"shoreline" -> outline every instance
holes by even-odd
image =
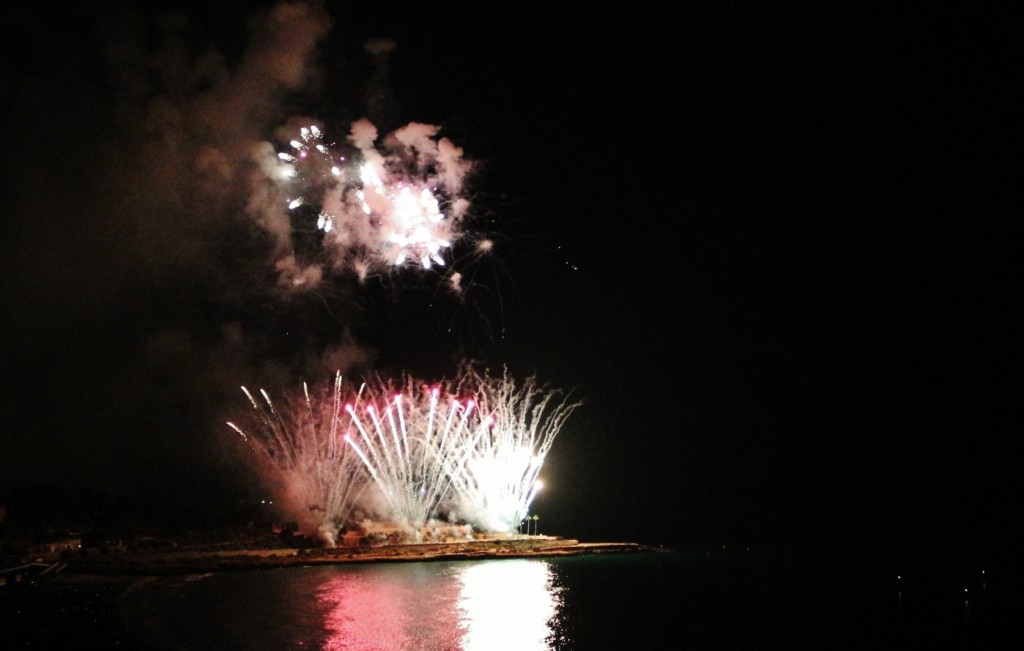
[[[591,554],[653,552],[667,550],[634,543],[582,543],[576,540],[544,536],[521,538],[324,548],[285,548],[220,551],[200,550],[121,552],[92,555],[78,555],[51,562],[53,570],[44,575],[0,587],[0,618],[13,623],[5,633],[6,639],[29,641],[40,648],[65,648],[73,645],[88,648],[118,648],[140,651],[153,650],[126,627],[122,615],[122,601],[136,589],[161,578],[221,572],[348,564],[557,557]],[[52,626],[55,617],[60,617],[61,626]]]
[[[96,556],[68,558],[60,573],[64,575],[114,575],[159,576],[235,570],[264,569],[299,566],[392,562],[409,562],[567,556],[594,554],[651,552],[659,549],[632,542],[609,542],[589,543],[557,537],[537,536],[528,538],[486,539],[468,541],[388,544],[373,546],[215,551],[174,551],[119,553]]]

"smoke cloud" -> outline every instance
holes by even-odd
[[[118,396],[120,422],[96,424],[98,434],[58,448],[71,459],[86,446],[122,449],[129,467],[141,456],[202,459],[223,425],[223,412],[240,405],[239,383],[287,388],[300,380],[373,368],[380,353],[358,334],[369,330],[366,282],[402,273],[436,287],[451,287],[449,262],[469,211],[461,192],[471,166],[437,126],[414,123],[386,135],[367,119],[357,119],[338,134],[326,134],[329,116],[310,117],[302,104],[317,106],[326,81],[319,57],[335,23],[319,2],[282,2],[248,18],[244,40],[217,47],[187,15],[122,11],[97,17],[91,38],[65,39],[68,56],[28,49],[40,61],[23,77],[12,79],[11,108],[20,122],[38,124],[37,132],[13,134],[13,144],[26,154],[14,173],[0,260],[5,313],[18,316],[4,325],[4,338],[20,343],[9,359],[11,374],[70,393],[71,409],[85,411],[95,404],[90,396],[74,397],[74,383],[88,380],[94,396]],[[279,156],[312,125],[345,171],[340,177],[319,178],[324,169],[303,167]],[[57,414],[11,436],[65,442]],[[365,44],[365,56],[383,65],[396,43],[382,38]],[[9,403],[27,422],[40,405],[20,400],[15,386]],[[442,220],[427,211],[434,201]],[[39,364],[40,359],[63,360],[63,364]]]

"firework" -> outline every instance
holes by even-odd
[[[336,375],[333,394],[313,401],[305,388],[299,409],[277,409],[264,391],[261,402],[245,391],[259,419],[258,435],[252,435],[229,422],[230,426],[265,455],[284,478],[323,512],[324,523],[342,524],[352,512],[369,481],[375,484],[386,502],[392,523],[416,531],[434,517],[465,521],[487,532],[512,532],[527,513],[541,485],[539,474],[549,449],[567,417],[579,405],[562,398],[560,392],[540,386],[533,377],[519,384],[505,372],[497,378],[466,366],[453,381],[430,384],[406,375],[395,381],[373,376],[354,391]]]
[[[539,384],[534,376],[518,384],[505,369],[501,378],[468,370],[463,381],[476,385],[476,398],[479,410],[488,414],[493,424],[474,443],[465,464],[452,474],[451,502],[479,527],[487,531],[513,532],[526,515],[542,484],[538,477],[550,448],[566,419],[581,403],[571,402],[561,392]]]
[[[294,209],[303,204],[302,194],[312,191],[314,187],[328,184],[334,179],[340,179],[342,175],[342,167],[345,163],[345,158],[329,149],[323,140],[323,134],[315,124],[299,129],[299,138],[289,142],[294,153],[280,152],[277,157],[286,163],[286,178],[300,180],[306,192],[299,191],[298,196],[288,199],[288,209]],[[297,190],[300,183],[296,182]]]
[[[231,422],[226,423],[256,452],[261,463],[267,465],[288,495],[301,504],[300,520],[310,521],[333,543],[333,532],[349,520],[368,481],[362,465],[357,457],[344,442],[342,428],[344,413],[341,409],[342,379],[338,373],[331,389],[311,393],[304,382],[301,394],[289,395],[277,406],[264,390],[260,390],[258,400],[245,386],[241,387],[252,407],[253,427],[244,429]]]
[[[413,265],[425,269],[446,266],[445,255],[462,235],[461,227],[469,202],[460,195],[469,164],[462,159],[462,151],[445,138],[437,138],[438,127],[414,123],[396,131],[377,142],[376,128],[364,119],[353,124],[349,139],[351,155],[343,155],[316,125],[303,126],[289,144],[289,149],[277,154],[285,171],[275,180],[282,185],[288,210],[315,210],[317,228],[323,232],[323,245],[335,268],[355,270],[361,277],[372,271]]]
[[[472,454],[473,445],[481,439],[492,423],[492,419],[476,410],[473,399],[461,400],[451,395],[441,396],[442,387],[425,387],[407,376],[401,384],[377,378],[362,387],[356,402],[345,406],[357,431],[345,438],[355,450],[392,508],[392,515],[399,523],[415,527],[422,526],[433,515],[452,484],[452,477]]]
[[[519,384],[505,371],[500,378],[465,367],[454,382],[430,386],[407,377],[399,384],[378,379],[360,390],[361,405],[346,405],[359,434],[347,438],[388,500],[397,518],[414,525],[447,510],[450,519],[460,518],[487,532],[513,532],[527,512],[542,484],[538,477],[546,456],[565,420],[580,403],[569,402],[557,391],[539,385],[533,376]]]

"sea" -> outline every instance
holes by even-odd
[[[1019,628],[1024,620],[1018,583],[1009,568],[953,558],[892,561],[789,554],[725,545],[565,557],[372,563],[220,572],[150,579],[135,586],[121,599],[121,614],[133,648],[163,650],[270,650],[301,649],[367,651],[494,651],[678,649],[1021,649]]]

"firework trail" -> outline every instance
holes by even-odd
[[[423,526],[436,511],[451,484],[451,477],[471,455],[473,445],[484,436],[493,420],[477,411],[473,400],[461,400],[451,395],[441,396],[442,387],[427,387],[407,375],[401,383],[376,378],[362,387],[356,402],[345,406],[357,431],[345,438],[355,450],[392,508],[392,516],[398,523],[414,527]]]
[[[526,515],[542,483],[538,478],[546,456],[566,419],[582,403],[570,401],[558,391],[541,385],[533,376],[518,384],[505,369],[501,378],[467,368],[463,372],[462,383],[475,385],[479,411],[488,413],[493,423],[474,444],[465,464],[452,474],[451,504],[464,518],[472,520],[477,527],[490,532],[512,532]]]
[[[275,405],[265,390],[259,390],[259,400],[245,387],[241,387],[252,407],[253,428],[244,429],[231,422],[226,423],[244,439],[276,475],[292,498],[299,501],[302,511],[299,519],[312,522],[327,539],[327,543],[333,543],[333,533],[350,519],[358,501],[368,482],[362,464],[344,442],[342,428],[344,413],[341,408],[342,378],[337,373],[332,390],[320,390],[311,395],[305,382],[301,394],[286,396],[281,405]]]
[[[360,390],[363,406],[346,405],[359,434],[346,439],[355,448],[371,476],[385,494],[397,519],[416,527],[447,510],[449,519],[463,519],[488,532],[510,532],[516,529],[542,485],[538,478],[545,458],[565,420],[580,403],[569,403],[559,392],[539,385],[533,376],[518,384],[506,371],[497,378],[465,366],[453,382],[430,386],[407,377],[399,384],[378,379]]]
[[[353,270],[363,280],[370,273],[411,266],[426,269],[446,266],[446,256],[455,242],[463,237],[462,226],[470,203],[461,194],[463,181],[471,166],[463,157],[463,152],[446,138],[437,138],[439,126],[411,123],[378,140],[376,126],[364,119],[353,123],[347,140],[349,153],[342,153],[337,144],[327,141],[318,125],[301,126],[289,143],[289,150],[277,153],[279,164],[271,176],[281,188],[288,211],[316,211],[316,228],[323,233],[322,246],[335,270]]]
[[[324,392],[312,400],[304,384],[303,395],[278,409],[263,391],[259,401],[243,387],[260,425],[252,435],[229,421],[228,425],[271,461],[274,470],[305,500],[310,512],[321,511],[321,523],[335,528],[349,519],[369,481],[374,482],[386,501],[394,524],[414,531],[446,512],[450,521],[461,519],[487,532],[512,532],[526,514],[541,485],[538,477],[549,449],[566,419],[580,403],[567,401],[560,392],[539,385],[533,376],[518,384],[506,371],[497,378],[464,365],[454,381],[429,384],[406,375],[396,381],[373,375],[356,390],[344,386],[338,373],[332,393]]]

